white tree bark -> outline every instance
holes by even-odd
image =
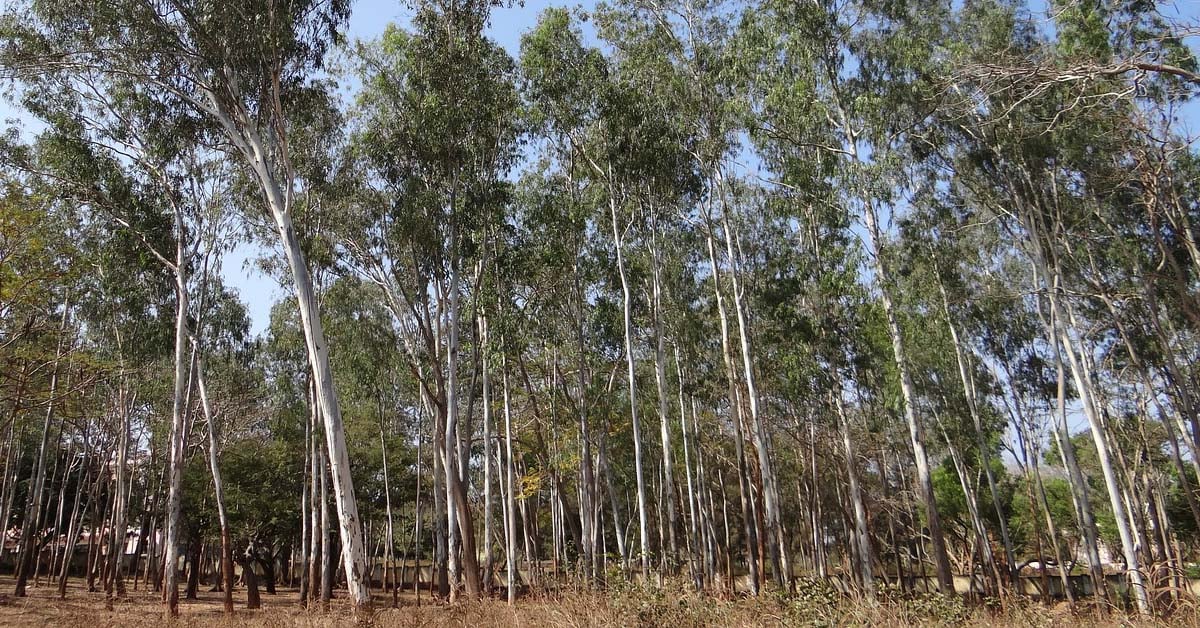
[[[484,588],[490,592],[494,570],[494,548],[492,540],[493,498],[492,456],[493,448],[491,393],[488,327],[486,316],[480,316],[479,323],[482,379],[482,409],[484,452],[483,456],[484,472],[484,506],[483,539],[485,545],[484,556]]]
[[[1006,515],[1001,505],[996,481],[991,466],[991,454],[986,442],[973,378],[970,373],[969,365],[950,311],[948,296],[935,259],[934,263],[938,281],[938,286],[942,301],[943,311],[955,350],[956,362],[976,437],[976,445],[979,451],[993,506],[998,516],[1010,581],[1017,583],[1016,565],[1013,548],[1009,534]]]
[[[779,506],[780,496],[771,457],[770,442],[760,410],[759,394],[754,371],[749,328],[739,277],[739,256],[735,250],[733,229],[729,216],[729,206],[726,202],[722,216],[727,254],[730,265],[730,278],[742,357],[744,375],[748,396],[753,440],[758,453],[759,469],[762,481],[763,511],[775,580],[782,587],[786,587],[791,578],[788,544],[783,532]]]
[[[1135,600],[1140,614],[1147,615],[1151,613],[1144,577],[1140,568],[1138,552],[1129,523],[1126,507],[1121,495],[1120,485],[1111,461],[1112,453],[1096,401],[1091,378],[1085,374],[1081,359],[1076,352],[1068,323],[1056,315],[1055,319],[1059,321],[1058,333],[1088,422],[1097,453],[1126,561],[1126,570],[1131,583]],[[1057,297],[1051,295],[1051,307],[1062,313]]]
[[[268,153],[256,132],[254,122],[241,115],[236,123],[217,103],[216,97],[209,93],[210,113],[216,116],[226,135],[247,160],[264,194],[289,266],[305,339],[307,354],[315,385],[316,397],[324,427],[335,501],[339,520],[339,532],[344,550],[343,559],[348,588],[357,614],[370,614],[370,597],[366,581],[366,554],[351,472],[342,418],[328,357],[328,348],[309,270],[292,222],[290,190],[287,195],[269,164]]]
[[[702,591],[704,587],[704,579],[699,558],[702,543],[700,528],[697,521],[698,514],[692,466],[690,441],[687,416],[687,409],[684,398],[684,375],[678,347],[674,346],[674,354],[678,378],[678,401],[681,437],[683,448],[688,513],[689,565],[693,580],[693,585],[697,591]]]
[[[893,350],[893,356],[900,378],[904,415],[908,427],[915,460],[918,494],[924,505],[930,533],[933,557],[940,589],[945,593],[954,593],[954,584],[940,516],[936,507],[928,455],[925,448],[926,437],[923,424],[916,413],[914,388],[906,354],[906,348],[903,336],[891,297],[890,276],[884,256],[882,238],[874,204],[870,199],[863,199],[864,217],[872,251],[872,259]]]
[[[739,491],[741,505],[749,575],[752,594],[758,596],[761,580],[757,549],[757,521],[754,515],[753,499],[748,478],[744,450],[744,435],[741,398],[736,379],[736,372],[733,360],[728,320],[721,283],[720,268],[717,262],[712,225],[708,224],[706,231],[706,242],[712,273],[713,287],[721,333],[722,356],[728,388],[728,401],[730,408],[730,419],[734,426],[736,455],[738,467]],[[730,553],[728,523],[726,514],[725,529],[725,551]]]
[[[187,327],[188,299],[182,220],[177,213],[177,232],[175,277],[177,302],[174,357],[175,365],[171,428],[169,436],[167,524],[164,553],[164,591],[166,596],[168,615],[178,617],[178,551],[180,519],[182,503],[182,484],[183,462],[187,436],[185,432],[187,419],[186,392],[189,382],[186,348],[189,335]]]
[[[208,433],[208,461],[213,483],[221,537],[221,556],[220,563],[222,582],[224,611],[228,614],[233,612],[232,588],[233,584],[233,566],[231,540],[222,474],[219,463],[219,447],[216,429],[216,423],[207,388],[205,362],[197,339],[195,348],[197,357],[196,367],[197,371],[197,383]]]
[[[515,528],[515,482],[512,420],[506,359],[502,354],[502,366],[503,408],[505,427],[506,460],[505,465],[505,528],[507,596],[508,606],[515,605],[517,580]]]
[[[618,222],[617,203],[610,186],[609,202],[612,224],[613,247],[616,256],[623,297],[623,326],[628,382],[628,389],[634,448],[636,493],[637,495],[641,570],[643,577],[648,578],[650,573],[650,557],[645,479],[644,472],[640,417],[637,404],[636,363],[633,351],[632,298],[624,261],[623,248],[623,240]]]
[[[655,374],[659,406],[663,475],[663,499],[666,503],[667,517],[667,533],[668,549],[665,559],[668,571],[673,574],[678,564],[678,543],[676,535],[677,521],[673,459],[666,374],[666,347],[662,290],[662,261],[657,239],[658,233],[653,233],[651,242],[653,268],[651,286],[651,294],[654,316],[655,352]]]

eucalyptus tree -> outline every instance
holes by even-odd
[[[177,544],[188,411],[188,390],[193,376],[200,382],[200,398],[212,433],[210,406],[204,384],[203,358],[190,317],[202,319],[209,260],[227,226],[229,179],[219,160],[202,148],[203,129],[193,118],[183,117],[167,122],[162,120],[162,103],[123,78],[76,76],[68,72],[47,72],[27,76],[26,106],[45,120],[49,128],[39,136],[34,152],[22,165],[48,180],[60,194],[95,213],[98,221],[126,231],[132,244],[171,273],[176,297],[174,410],[171,430],[166,555],[171,565]],[[132,394],[127,383],[119,389],[123,422],[117,455],[115,486],[126,485]],[[124,538],[128,505],[121,489],[114,505],[114,538]],[[215,449],[210,449],[223,535],[223,554],[230,555]],[[123,594],[122,565],[115,565],[105,586],[111,598],[114,580],[119,593]],[[232,613],[232,568],[225,559],[226,611]],[[169,605],[174,606],[175,569],[166,574]],[[195,282],[200,289],[198,307],[192,308],[189,297]],[[119,361],[124,351],[119,331],[116,337]],[[191,280],[193,268],[202,274],[198,283]],[[187,346],[192,345],[194,358],[189,358]],[[202,264],[197,251],[204,246]]]
[[[738,154],[747,148],[740,136],[745,130],[747,103],[739,70],[744,64],[741,43],[728,25],[741,9],[736,4],[715,0],[673,8],[655,3],[633,2],[624,3],[634,15],[641,16],[644,25],[615,30],[618,39],[638,40],[638,31],[644,32],[641,58],[654,49],[670,61],[656,72],[665,78],[655,84],[684,115],[677,124],[681,127],[674,149],[687,155],[689,174],[676,183],[681,193],[695,194],[691,218],[700,224],[706,236],[712,284],[722,325],[723,350],[730,391],[729,401],[736,437],[741,441],[744,422],[757,464],[752,473],[746,455],[739,455],[740,463],[759,485],[755,492],[743,488],[744,516],[755,524],[747,529],[747,541],[770,553],[775,581],[784,587],[791,579],[790,545],[783,524],[778,471],[772,450],[770,422],[760,378],[750,299],[757,261],[745,252],[761,226],[756,216],[755,182],[739,180]],[[734,360],[727,320],[726,302],[731,303],[740,360]],[[755,561],[750,557],[751,572],[756,571]],[[631,62],[640,59],[635,53],[630,55]]]
[[[875,593],[874,557],[879,549],[872,546],[868,510],[871,475],[865,463],[871,445],[861,437],[866,425],[859,419],[862,391],[873,386],[866,372],[880,370],[886,358],[867,340],[873,302],[856,277],[863,253],[850,227],[850,218],[835,202],[836,188],[820,178],[806,155],[783,148],[756,134],[751,138],[767,158],[777,176],[790,183],[771,188],[763,206],[771,225],[759,246],[772,251],[760,272],[773,278],[756,286],[753,300],[761,321],[763,345],[772,349],[762,355],[762,371],[779,375],[769,381],[768,403],[773,412],[797,417],[796,426],[784,432],[798,439],[797,433],[830,430],[836,434],[834,447],[840,447],[851,514],[847,534],[853,572],[865,598],[873,601]],[[818,546],[831,532],[819,518],[819,509],[810,496],[814,559],[821,565]],[[810,495],[819,497],[819,485],[829,480],[819,472],[815,450],[811,455]]]
[[[1070,288],[1086,281],[1102,300],[1115,294],[1110,287],[1128,281],[1110,270],[1139,268],[1128,247],[1138,248],[1139,236],[1114,228],[1137,214],[1124,213],[1118,218],[1102,209],[1109,202],[1129,203],[1131,187],[1124,182],[1128,162],[1114,169],[1109,157],[1127,161],[1132,125],[1122,127],[1132,110],[1112,85],[1083,87],[1068,81],[1059,86],[995,82],[978,73],[978,69],[996,63],[1036,63],[1059,56],[1065,64],[1102,54],[1094,47],[1107,38],[1090,8],[1074,5],[1054,14],[1062,29],[1051,39],[1014,15],[1010,6],[983,2],[964,12],[962,58],[955,61],[966,69],[947,78],[950,104],[941,115],[966,148],[950,148],[957,160],[947,166],[953,201],[963,207],[975,231],[986,231],[988,222],[999,218],[1001,242],[1010,248],[991,252],[1023,258],[1034,268],[1034,290],[1043,297],[1037,309],[1042,318],[1045,338],[1059,374],[1057,441],[1072,478],[1077,515],[1086,537],[1093,576],[1101,587],[1092,510],[1083,477],[1076,464],[1066,418],[1068,399],[1065,378],[1069,369],[1093,438],[1120,469],[1127,456],[1116,443],[1108,415],[1112,412],[1100,373],[1103,342],[1097,338],[1108,318],[1120,328],[1120,318],[1110,301],[1096,318],[1094,301]],[[1112,464],[1101,465],[1115,513],[1120,513],[1125,501],[1133,506],[1127,515],[1118,514],[1115,524],[1120,530],[1126,556],[1138,553],[1131,543],[1139,530],[1140,510],[1128,479],[1116,474]],[[1110,251],[1126,250],[1106,267],[1103,280],[1096,282],[1096,259]],[[1140,21],[1125,8],[1112,13],[1116,31]],[[1087,99],[1112,97],[1122,104],[1104,113],[1088,104]],[[1111,233],[1103,246],[1093,235],[1097,229]],[[1135,28],[1156,28],[1152,17]],[[1006,386],[1019,387],[1023,383],[1007,377]],[[970,173],[978,167],[985,173],[980,179]],[[1139,590],[1141,574],[1130,574]],[[1020,419],[1017,430],[1027,430]]]
[[[328,442],[344,552],[345,569],[356,608],[366,610],[370,602],[363,576],[365,569],[363,543],[338,405],[327,356],[327,347],[306,262],[291,222],[298,184],[289,149],[293,108],[302,107],[307,95],[322,89],[309,80],[350,13],[348,1],[299,3],[264,0],[253,4],[214,8],[199,3],[166,1],[143,4],[96,5],[81,15],[71,3],[37,3],[12,7],[6,16],[4,39],[7,68],[24,71],[53,70],[72,75],[118,79],[153,96],[164,121],[196,116],[218,127],[223,147],[243,161],[248,177],[260,189],[286,256],[303,321],[307,347]]]
[[[594,104],[588,97],[577,97],[580,85],[589,88],[604,77],[606,70],[602,52],[584,45],[582,32],[566,10],[550,8],[540,16],[538,25],[521,39],[521,69],[523,94],[529,102],[528,116],[533,132],[546,139],[542,147],[543,161],[557,165],[557,172],[537,184],[541,198],[522,221],[530,230],[545,224],[545,232],[562,235],[546,242],[547,254],[558,254],[548,259],[563,267],[568,256],[574,256],[568,285],[562,291],[571,298],[560,301],[572,319],[577,355],[577,393],[580,506],[584,569],[597,576],[602,573],[598,558],[604,535],[600,525],[600,493],[592,446],[594,426],[589,425],[589,353],[591,349],[588,336],[589,300],[596,270],[589,264],[590,196],[585,187],[590,169],[576,148],[578,129],[591,114]],[[618,534],[616,540],[622,560],[626,557],[623,535]]]
[[[1123,75],[1093,75],[1084,80],[1037,84],[995,82],[975,71],[981,63],[969,56],[963,63],[968,70],[951,78],[950,91],[966,104],[951,125],[966,147],[958,153],[961,175],[980,176],[961,181],[970,199],[1001,217],[1014,243],[1033,269],[1045,334],[1059,375],[1059,440],[1069,467],[1075,467],[1066,428],[1065,375],[1070,374],[1073,391],[1088,423],[1139,611],[1150,612],[1143,575],[1139,569],[1139,537],[1144,540],[1137,496],[1125,467],[1126,455],[1115,436],[1111,400],[1099,373],[1097,353],[1102,345],[1091,323],[1114,323],[1121,338],[1120,319],[1109,286],[1125,281],[1116,269],[1139,270],[1140,229],[1122,233],[1123,224],[1139,221],[1138,214],[1115,210],[1142,196],[1142,186],[1129,180],[1129,151],[1143,141],[1137,135],[1138,109],[1165,106],[1188,96],[1170,84],[1179,77],[1150,76],[1146,91],[1122,91]],[[1049,58],[1068,63],[1107,63],[1115,57],[1153,55],[1187,65],[1189,57],[1158,18],[1140,8],[1072,5],[1055,12],[1056,32],[1052,35],[1021,33],[1019,21],[1007,39],[1002,31],[998,44],[1004,47],[1000,61]],[[1091,547],[1095,536],[1079,470],[1072,468],[1078,508]],[[1099,292],[1105,307],[1093,315],[1094,301],[1076,291],[1088,284]],[[1114,253],[1118,264],[1098,266],[1096,261]],[[1097,229],[1111,233],[1108,239],[1096,238]],[[1093,101],[1108,101],[1106,109],[1093,106]],[[1093,564],[1099,561],[1098,553],[1089,547]]]
[[[61,204],[26,187],[29,181],[18,173],[6,172],[0,212],[4,235],[0,237],[0,259],[4,260],[0,272],[0,362],[5,366],[0,381],[0,402],[6,435],[3,486],[0,497],[0,519],[7,530],[12,514],[22,512],[18,552],[14,559],[17,596],[25,595],[25,583],[44,540],[34,536],[39,527],[49,455],[56,458],[59,441],[50,442],[56,416],[60,416],[71,385],[69,360],[80,347],[78,295],[81,276],[67,269],[82,256],[70,252],[69,238],[77,221]],[[21,437],[28,429],[40,435],[35,461],[25,494],[25,505],[14,510],[19,469]],[[36,421],[35,415],[41,417],[41,430],[29,424]]]
[[[749,15],[742,28],[747,46],[754,50],[752,67],[756,133],[778,148],[808,156],[821,176],[837,181],[843,193],[835,202],[861,221],[869,250],[867,276],[878,290],[892,346],[903,411],[914,456],[917,492],[924,507],[939,586],[944,591],[953,591],[953,580],[931,478],[925,420],[919,412],[908,349],[894,297],[894,263],[883,221],[904,204],[904,160],[910,132],[922,124],[927,114],[921,90],[927,88],[937,32],[949,9],[944,4],[867,2],[767,3]]]
[[[481,593],[473,519],[467,493],[469,452],[463,445],[459,429],[470,435],[469,423],[460,426],[463,386],[459,378],[464,297],[478,308],[477,290],[483,265],[487,263],[489,234],[503,219],[508,195],[505,176],[515,161],[519,125],[512,59],[483,33],[493,1],[418,2],[412,35],[391,26],[379,41],[360,48],[358,73],[365,86],[355,105],[362,114],[351,141],[352,160],[346,173],[361,194],[351,202],[350,219],[342,237],[355,270],[379,286],[400,331],[403,350],[419,381],[422,399],[435,410],[435,436],[439,467],[445,480],[450,598],[456,598],[461,578],[471,598]]]
[[[615,67],[597,51],[585,46],[567,11],[554,9],[544,13],[538,27],[522,41],[522,67],[528,96],[555,165],[573,189],[590,189],[585,198],[605,209],[592,217],[597,231],[602,224],[611,234],[611,248],[616,274],[613,291],[620,293],[627,399],[632,434],[641,572],[648,578],[651,558],[649,513],[639,395],[634,314],[635,300],[629,242],[640,234],[661,190],[654,178],[651,154],[660,137],[666,145],[671,135],[668,123],[642,88],[637,69]],[[666,387],[659,376],[660,414],[665,426]],[[670,164],[672,155],[664,152],[663,164]],[[661,296],[657,286],[651,286],[657,300]],[[614,502],[614,524],[619,521]]]

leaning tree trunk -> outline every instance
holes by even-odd
[[[290,270],[318,404],[323,421],[335,502],[339,521],[339,532],[343,548],[342,556],[349,592],[354,605],[355,614],[364,617],[370,614],[371,599],[365,578],[366,570],[366,554],[346,443],[343,422],[328,355],[328,347],[309,269],[293,225],[291,180],[286,179],[287,192],[268,161],[270,152],[257,132],[255,122],[240,110],[231,116],[214,92],[209,91],[205,95],[210,107],[228,138],[235,144],[246,159],[264,194]]]
[[[989,571],[988,578],[994,586],[994,591],[987,588],[987,580],[983,583],[985,587],[985,593],[989,595],[998,595],[1003,584],[988,537],[986,528],[981,518],[976,495],[976,487],[970,483],[968,471],[960,453],[947,432],[935,410],[934,419],[941,432],[946,443],[947,449],[959,480],[960,487],[963,492],[973,532],[977,540],[980,555],[985,569]],[[973,575],[973,568],[969,573]]]
[[[91,442],[86,442],[80,467],[72,510],[70,514],[68,530],[65,542],[64,555],[58,576],[58,593],[59,599],[65,599],[69,572],[77,541],[80,534],[84,515],[82,508],[83,488],[87,484],[90,473],[89,457],[91,453]]]
[[[1047,533],[1052,543],[1056,562],[1060,565],[1059,574],[1061,584],[1069,605],[1074,609],[1075,599],[1070,587],[1069,574],[1062,568],[1065,564],[1057,531],[1057,527],[1052,518],[1048,500],[1039,469],[1040,459],[1036,446],[1029,437],[1030,429],[1017,391],[1013,390],[1013,403],[1009,411],[1015,423],[1017,436],[1025,461],[1027,493],[1029,495],[1031,518],[1034,514],[1034,500],[1033,490],[1036,489],[1036,502],[1045,519]],[[1044,602],[1049,605],[1049,587],[1046,575],[1046,558],[1041,550],[1040,532],[1035,525],[1034,535],[1038,546],[1038,560],[1041,565],[1039,570],[1043,584]],[[1008,380],[1012,381],[1012,374],[1007,364],[1002,362]]]
[[[1130,528],[1124,501],[1120,493],[1120,485],[1111,461],[1112,453],[1096,401],[1091,378],[1083,371],[1084,367],[1074,348],[1069,329],[1065,321],[1056,317],[1059,322],[1059,332],[1085,416],[1088,420],[1091,433],[1097,452],[1126,561],[1126,567],[1139,613],[1145,615],[1150,614],[1151,610],[1135,542]],[[1051,296],[1051,306],[1057,308],[1057,297]]]
[[[875,601],[875,586],[871,561],[872,555],[866,511],[860,486],[855,450],[850,430],[849,420],[846,414],[842,397],[842,386],[836,382],[832,393],[839,421],[839,429],[842,439],[843,451],[846,461],[848,486],[854,514],[853,539],[856,545],[856,553],[858,557],[858,573],[865,596],[870,603]],[[839,375],[835,371],[832,376],[836,379]]]
[[[1068,306],[1060,302],[1064,292],[1061,273],[1057,265],[1049,260],[1048,246],[1043,243],[1043,237],[1049,237],[1028,210],[1021,215],[1030,239],[1032,260],[1044,286],[1051,319],[1046,327],[1048,340],[1052,343],[1060,370],[1064,353],[1074,382],[1096,449],[1126,562],[1127,571],[1140,614],[1150,614],[1149,602],[1132,534],[1130,530],[1124,502],[1120,493],[1120,485],[1111,461],[1111,451],[1096,401],[1091,379],[1084,371],[1085,367],[1077,353],[1072,332],[1074,326]],[[1069,439],[1069,434],[1063,433],[1063,440]]]
[[[945,593],[954,593],[954,584],[941,519],[937,509],[925,441],[925,431],[922,422],[916,413],[916,402],[913,382],[907,359],[905,342],[891,295],[891,279],[874,204],[870,199],[864,199],[864,217],[870,242],[876,281],[879,289],[893,351],[894,362],[899,374],[904,414],[913,448],[917,478],[917,492],[924,506],[930,534],[932,555],[940,589]]]
[[[993,507],[997,515],[1008,569],[1009,582],[1015,585],[1018,581],[1013,548],[1008,528],[1007,518],[1001,504],[997,484],[991,465],[992,454],[987,445],[980,414],[977,404],[978,399],[973,377],[971,376],[965,353],[950,311],[948,295],[935,258],[934,263],[938,286],[942,301],[942,307],[955,351],[956,361],[964,393],[972,420],[977,446],[988,485]]]
[[[1136,370],[1148,395],[1158,411],[1168,439],[1175,468],[1181,485],[1181,489],[1196,524],[1200,529],[1200,506],[1197,502],[1185,469],[1177,434],[1170,418],[1163,407],[1158,395],[1154,394],[1157,389],[1152,382],[1146,363],[1132,341],[1113,300],[1107,293],[1101,292],[1100,296],[1106,305],[1132,364]]]

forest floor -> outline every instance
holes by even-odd
[[[1003,611],[969,607],[956,600],[925,598],[891,601],[872,607],[843,601],[832,603],[822,596],[800,594],[798,599],[786,601],[769,596],[728,600],[659,591],[628,590],[603,594],[571,594],[521,599],[512,609],[500,598],[453,605],[431,603],[426,595],[420,605],[410,591],[400,598],[398,608],[393,608],[391,595],[375,595],[374,627],[486,626],[645,626],[655,628],[684,628],[690,626],[959,626],[1088,628],[1094,626],[1186,626],[1200,628],[1200,613],[1178,613],[1169,621],[1135,621],[1125,616],[1100,617],[1091,612],[1072,613],[1064,604],[1048,607],[1030,602],[1011,604]],[[13,578],[0,576],[0,628],[48,628],[62,626],[94,628],[147,628],[166,624],[160,597],[150,591],[132,591],[109,612],[102,592],[88,593],[82,582],[72,582],[65,600],[58,599],[56,587],[49,583],[29,587],[27,598],[12,597]],[[297,606],[297,590],[280,587],[276,595],[263,594],[261,610],[245,610],[245,588],[237,588],[234,598],[237,611],[231,618],[223,615],[221,594],[202,586],[197,600],[181,600],[178,626],[287,628],[292,627],[330,628],[356,625],[345,598],[335,599],[329,612],[309,612]]]

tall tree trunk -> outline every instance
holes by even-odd
[[[756,523],[744,449],[744,436],[742,414],[742,403],[736,379],[737,375],[733,361],[728,321],[720,278],[720,269],[716,258],[712,224],[707,224],[706,241],[712,273],[713,286],[721,332],[722,355],[728,388],[728,401],[735,434],[735,450],[738,469],[739,492],[746,547],[746,556],[752,595],[758,595],[761,578],[756,549],[758,544],[757,539]],[[726,538],[725,549],[727,556],[732,550]],[[728,524],[726,520],[726,537],[728,536]]]
[[[758,453],[759,471],[762,484],[762,499],[767,539],[775,580],[780,587],[788,587],[791,580],[789,553],[780,515],[780,495],[771,458],[770,439],[760,412],[760,401],[752,359],[750,332],[740,279],[740,252],[734,245],[736,237],[729,216],[729,205],[726,201],[722,215],[723,226],[727,254],[730,266],[730,279],[742,356],[743,368],[751,419],[751,435]]]
[[[187,235],[182,210],[177,204],[174,213],[176,248],[173,268],[177,301],[174,356],[175,364],[171,427],[169,439],[167,525],[164,558],[164,585],[168,615],[178,617],[178,546],[180,538],[180,521],[182,505],[182,481],[184,458],[187,444],[188,406],[188,392],[191,385],[190,360],[185,360],[189,335],[188,325],[189,307],[188,282],[188,265],[190,256],[187,252]]]
[[[66,599],[67,581],[76,546],[82,526],[83,517],[82,506],[83,488],[87,484],[90,473],[90,467],[91,443],[85,441],[85,446],[82,456],[73,505],[69,520],[68,532],[65,538],[64,555],[62,559],[58,576],[58,595],[60,599]]]
[[[1006,514],[1001,504],[998,487],[991,465],[992,453],[986,442],[982,421],[978,407],[978,397],[970,367],[950,311],[948,296],[935,257],[934,259],[935,273],[942,302],[942,308],[951,337],[963,391],[971,417],[978,449],[993,505],[999,522],[999,526],[1004,547],[1009,582],[1015,585],[1018,581],[1013,547],[1009,533]]]
[[[105,584],[106,607],[111,609],[114,594],[123,592],[122,574],[124,567],[124,548],[126,539],[128,506],[126,500],[126,493],[124,489],[129,445],[130,416],[132,400],[127,399],[128,393],[127,382],[122,378],[118,399],[121,429],[118,440],[115,478],[114,509],[114,524],[112,533],[113,545],[110,549],[110,556],[115,556],[115,564]]]
[[[480,596],[481,588],[473,522],[457,454],[460,443],[458,438],[459,396],[458,372],[460,305],[459,264],[456,260],[452,265],[449,292],[449,325],[447,359],[446,425],[444,439],[448,533],[448,564],[452,581],[450,592],[450,601],[457,600],[460,577],[465,584],[467,595],[474,600]]]
[[[517,572],[516,564],[515,491],[513,436],[507,365],[505,357],[502,353],[502,363],[503,409],[505,424],[505,444],[506,448],[505,477],[506,494],[505,499],[505,533],[506,555],[507,601],[509,606],[514,605],[516,600]]]
[[[424,441],[423,421],[418,420],[417,448],[416,457],[416,491],[414,507],[414,525],[412,542],[415,566],[412,584],[418,607],[421,601],[420,577],[421,571],[421,560],[423,556],[421,540],[422,522],[422,496],[423,464],[422,452]]]
[[[434,430],[432,436],[433,502],[434,566],[438,595],[444,599],[448,599],[451,587],[448,571],[448,534],[453,518],[449,516],[449,509],[446,503],[447,498],[445,465],[446,461],[445,450],[445,422],[440,414],[440,406],[426,395],[428,409],[430,416],[434,421]]]
[[[309,592],[308,609],[317,608],[319,602],[322,568],[322,538],[325,534],[320,516],[320,490],[322,470],[320,437],[318,431],[320,423],[320,411],[315,398],[315,384],[312,388],[313,399],[310,408],[310,416],[312,436],[309,452],[310,467],[309,478],[310,509],[309,514],[310,546],[308,571],[309,575]]]
[[[583,541],[582,553],[584,572],[590,579],[599,576],[599,569],[596,565],[596,557],[598,538],[603,533],[598,528],[596,513],[599,508],[596,489],[597,484],[593,467],[591,444],[591,436],[588,424],[587,398],[588,378],[586,347],[584,333],[585,320],[583,313],[585,298],[581,284],[578,256],[573,266],[577,313],[574,327],[576,335],[578,370],[578,398],[577,403],[580,450],[580,503],[581,525]]]
[[[199,579],[202,566],[202,543],[198,535],[193,535],[189,547],[187,558],[187,580],[185,590],[185,599],[192,600],[196,600],[198,595]]]
[[[641,572],[643,578],[648,578],[650,571],[650,551],[648,531],[648,518],[643,458],[642,435],[638,406],[636,372],[636,361],[633,349],[632,297],[624,261],[623,246],[623,238],[618,224],[617,201],[610,183],[609,198],[612,225],[613,247],[616,256],[622,292],[624,348],[627,368],[629,401],[634,449],[636,491],[637,495]],[[610,182],[612,175],[610,167]]]
[[[330,472],[326,463],[327,450],[323,447],[319,449],[320,497],[321,562],[320,597],[321,608],[324,612],[329,610],[332,597],[332,590],[335,566],[334,567],[332,535],[330,533],[331,520],[329,508],[329,496]]]
[[[1043,256],[1039,255],[1040,274],[1049,284],[1048,300],[1051,310],[1054,335],[1052,340],[1057,346],[1060,342],[1072,375],[1097,452],[1126,561],[1126,567],[1139,613],[1148,615],[1151,611],[1132,533],[1129,527],[1125,505],[1120,494],[1120,485],[1111,461],[1111,451],[1096,401],[1091,378],[1085,373],[1081,357],[1077,354],[1071,330],[1074,326],[1065,307],[1060,303],[1061,279],[1056,270],[1052,276]]]
[[[387,524],[385,532],[384,574],[383,581],[385,586],[390,583],[394,592],[395,587],[394,576],[394,551],[395,545],[393,512],[392,508],[386,439],[382,410],[382,402],[380,399],[379,414],[380,439],[383,470],[385,504]]]
[[[208,91],[205,95],[215,116],[228,137],[237,145],[247,160],[266,198],[290,270],[306,345],[307,355],[314,382],[329,454],[334,496],[338,514],[340,538],[345,549],[342,553],[348,587],[356,615],[369,616],[371,599],[364,578],[366,571],[365,551],[341,413],[328,356],[328,349],[310,272],[294,228],[292,214],[292,172],[281,182],[268,161],[270,152],[258,134],[256,123],[243,113],[237,111],[234,120],[222,105],[215,93]]]
[[[58,541],[61,533],[66,501],[68,480],[70,475],[74,468],[73,460],[75,455],[74,442],[68,442],[66,453],[60,466],[64,469],[59,484],[59,490],[56,500],[56,512],[51,526],[55,532],[55,538],[51,546],[51,554],[50,561],[47,567],[47,576],[51,578],[57,575],[56,569],[64,546]],[[71,522],[67,522],[69,527]]]
[[[698,523],[698,511],[693,473],[691,448],[684,394],[684,374],[678,348],[674,346],[674,354],[678,379],[678,400],[681,438],[683,449],[687,500],[688,554],[689,568],[696,591],[704,591],[705,581],[700,555],[702,551],[701,529]]]
[[[696,467],[698,496],[697,503],[700,519],[699,526],[704,538],[704,567],[707,583],[714,583],[717,572],[717,557],[718,551],[715,518],[715,507],[707,470],[704,460],[704,450],[701,442],[697,406],[695,398],[690,399],[692,426],[692,436],[697,458]]]
[[[666,347],[662,291],[662,268],[661,253],[659,249],[657,228],[652,234],[652,261],[653,267],[651,293],[654,317],[655,353],[655,375],[659,405],[660,433],[662,452],[663,486],[663,494],[667,513],[666,521],[667,529],[667,550],[665,558],[668,573],[674,574],[678,565],[678,546],[676,531],[678,526],[675,499],[675,486],[667,384],[666,377]]]
[[[891,296],[891,276],[886,258],[874,203],[871,199],[864,199],[863,204],[865,221],[872,251],[871,257],[893,351],[894,362],[899,374],[904,414],[914,454],[917,477],[917,493],[923,504],[928,523],[932,554],[940,589],[945,593],[954,593],[954,584],[941,519],[937,509],[933,488],[928,456],[925,446],[926,439],[923,423],[917,415],[914,387],[906,353],[906,345]]]
[[[492,404],[490,374],[488,323],[486,316],[479,316],[479,328],[482,377],[482,388],[483,406],[482,410],[484,451],[483,455],[484,469],[483,504],[484,512],[483,530],[484,554],[484,568],[483,587],[485,591],[490,592],[493,586],[495,553],[492,540],[493,500],[492,456],[493,452],[492,415]]]
[[[304,426],[304,443],[305,447],[300,510],[301,527],[300,550],[300,573],[299,603],[302,608],[308,608],[311,582],[310,572],[311,548],[313,529],[311,524],[310,503],[312,496],[311,486],[313,479],[311,469],[313,465],[312,444],[314,436],[315,410],[314,392],[310,379],[307,388],[310,415]]]

